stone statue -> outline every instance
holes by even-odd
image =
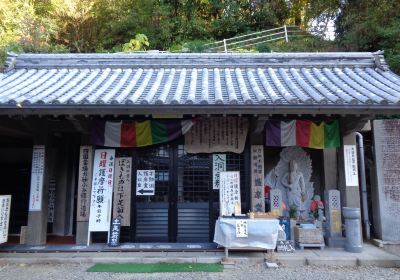
[[[311,203],[310,208],[310,213],[313,217],[314,218],[322,221],[323,217],[323,214],[324,206],[319,195],[315,195],[314,198]]]
[[[286,204],[288,209],[292,208],[296,208],[296,216],[303,219],[309,218],[309,212],[311,201],[314,195],[314,190],[313,183],[310,182],[312,171],[310,156],[300,147],[295,146],[291,147],[287,147],[282,150],[278,164],[265,176],[265,184],[273,188],[281,189],[282,193],[282,201]]]
[[[306,192],[304,178],[303,174],[298,170],[297,164],[295,160],[289,160],[289,169],[287,173],[281,178],[281,184],[289,189],[286,191],[289,192],[288,199],[288,203],[289,207],[292,205],[296,205],[299,211],[304,211],[304,202],[306,198]]]

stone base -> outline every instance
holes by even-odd
[[[76,227],[77,225],[76,232],[76,244],[80,245],[81,244],[87,244],[88,232],[88,222],[77,222]]]
[[[372,242],[374,245],[381,248],[387,252],[388,252],[395,255],[400,257],[400,241],[385,241],[377,239],[373,239]]]
[[[279,268],[278,264],[277,263],[265,262],[266,267],[269,268]]]
[[[221,264],[223,265],[224,269],[230,269],[235,268],[235,261],[233,259],[224,257],[223,259],[222,257]]]
[[[398,241],[386,241],[378,239],[374,239],[373,238],[372,243],[375,245],[382,248],[383,247],[386,245],[400,245],[400,240]]]
[[[326,245],[331,248],[344,248],[345,244],[345,238],[343,237],[326,237],[325,240]]]

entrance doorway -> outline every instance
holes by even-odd
[[[218,190],[212,190],[212,154],[187,154],[183,144],[174,144],[176,143],[137,149],[117,149],[117,156],[131,156],[133,160],[132,181],[131,222],[132,226],[121,230],[121,242],[191,242],[206,243],[212,241],[215,222],[219,212],[219,197]],[[245,171],[245,152],[241,154],[227,153],[227,171],[240,171],[241,175],[242,203],[242,209],[246,212],[248,183],[248,175]],[[137,170],[155,170],[155,194],[150,196],[136,195],[136,176]]]

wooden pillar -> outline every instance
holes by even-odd
[[[47,233],[48,199],[49,170],[52,163],[50,162],[51,156],[51,134],[46,130],[41,129],[34,139],[34,147],[32,161],[30,195],[28,219],[27,244],[32,245],[42,245],[46,244]]]
[[[72,235],[73,221],[74,194],[75,190],[76,164],[75,160],[76,158],[76,146],[74,135],[63,135],[60,146],[58,148],[57,158],[56,187],[55,219],[53,229],[53,233],[61,236]]]
[[[338,181],[337,174],[338,176],[337,163],[337,149],[335,148],[328,148],[323,150],[323,160],[324,182],[324,186],[325,190],[338,189]]]

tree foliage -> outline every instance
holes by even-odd
[[[277,27],[286,24],[299,26],[304,30],[313,30],[314,34],[324,34],[329,22],[335,21],[337,36],[335,42],[325,42],[317,37],[307,37],[291,40],[290,44],[279,42],[257,47],[257,51],[313,51],[330,50],[375,51],[379,49],[385,50],[387,59],[393,68],[400,72],[400,0],[394,0],[219,0],[0,0],[0,48],[17,51],[44,52],[106,52],[143,50],[148,48],[175,51],[202,51],[204,43],[256,31]]]
[[[400,1],[396,0],[382,0],[378,1],[372,0],[349,0],[341,6],[341,12],[336,22],[338,39],[339,43],[345,50],[354,51],[368,51],[385,50],[386,57],[393,70],[400,73]]]

